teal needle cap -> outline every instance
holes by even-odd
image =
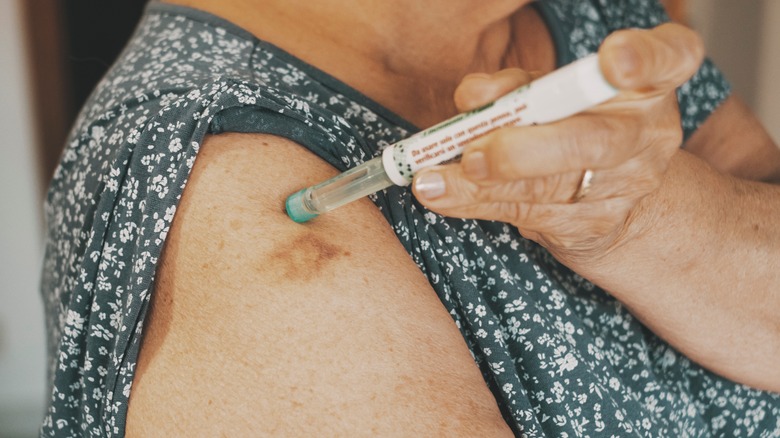
[[[307,189],[304,189],[291,195],[287,199],[285,205],[287,215],[294,221],[298,223],[304,223],[318,216],[318,214],[310,211],[306,206],[304,200],[304,193]]]

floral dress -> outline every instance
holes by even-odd
[[[123,54],[91,96],[74,126],[48,192],[46,252],[41,286],[47,316],[51,400],[41,429],[41,436],[122,436],[145,317],[163,244],[204,135],[230,131],[268,133],[292,139],[343,171],[378,155],[385,146],[404,138],[419,129],[348,86],[217,16],[179,6],[151,3]],[[464,337],[504,417],[517,436],[671,436],[780,437],[780,396],[731,382],[701,368],[654,335],[611,296],[558,263],[549,253],[504,223],[444,218],[418,205],[408,188],[392,187],[371,197],[428,280]],[[667,20],[662,8],[652,0],[546,0],[535,4],[554,36],[560,66],[593,52],[612,30],[630,27],[651,27]],[[713,65],[706,63],[695,77],[677,91],[686,137],[728,96],[728,86]]]

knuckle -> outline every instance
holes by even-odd
[[[446,195],[450,204],[455,205],[462,205],[472,203],[480,199],[483,191],[479,187],[468,180],[452,172],[446,174],[445,179]]]
[[[502,179],[506,179],[518,177],[519,173],[517,157],[517,136],[515,130],[511,128],[497,130],[491,137],[492,146],[487,151],[487,157],[493,176]]]
[[[660,187],[663,181],[663,177],[668,166],[668,160],[659,159],[658,155],[649,153],[632,160],[629,160],[621,170],[622,178],[627,178],[629,183],[621,185],[616,197],[632,199],[638,199],[654,191]]]
[[[697,65],[703,61],[706,52],[704,42],[702,36],[698,33],[690,29],[685,29],[688,31],[690,40],[688,46],[693,59]]]
[[[475,88],[472,84],[473,81],[462,83],[456,90],[453,97],[454,102],[457,108],[464,111],[478,107],[484,99]]]
[[[571,188],[571,182],[567,183],[567,174],[558,173],[553,175],[548,176],[538,183],[535,191],[533,201],[539,203],[559,202],[570,198],[572,189]]]
[[[701,36],[696,32],[684,26],[672,23],[669,23],[658,27],[665,30],[663,40],[665,50],[662,51],[664,60],[663,67],[672,80],[673,85],[677,86],[692,76],[698,68],[704,58],[705,52],[704,45]]]
[[[676,48],[684,54],[692,55],[695,58],[699,57],[703,58],[704,54],[704,45],[703,40],[700,34],[689,27],[674,23],[666,23],[657,27],[668,35],[667,40]]]
[[[528,223],[533,209],[533,205],[526,203],[502,202],[498,206],[500,216],[504,218],[508,222],[516,225],[517,226]]]
[[[507,202],[503,202],[498,204],[498,208],[499,216],[508,222],[513,223],[522,223],[522,218],[523,216],[520,212],[520,208],[519,204]]]
[[[532,74],[529,72],[519,68],[510,68],[499,71],[495,76],[497,78],[502,78],[509,82],[509,84],[515,87],[525,84],[531,81],[533,78]]]
[[[566,135],[559,138],[558,154],[560,155],[559,160],[566,164],[565,169],[572,169],[585,166],[592,160],[594,151],[589,150],[591,145],[598,143],[592,131],[587,141],[583,141],[582,137],[575,135]]]
[[[555,185],[554,175],[551,176],[538,178],[534,178],[525,182],[525,190],[524,192],[527,202],[538,203],[548,202],[548,194],[552,191],[551,186]]]
[[[618,163],[622,155],[620,151],[626,143],[622,138],[630,131],[623,123],[619,123],[614,117],[605,117],[591,117],[580,131],[587,133],[586,135],[569,136],[569,144],[566,153],[571,159],[569,170],[577,170],[588,167],[597,167],[612,166]]]
[[[640,140],[646,144],[669,151],[675,151],[682,145],[683,139],[682,127],[674,93],[670,93],[667,99],[651,110],[644,113],[641,127],[639,132],[642,134]]]
[[[626,45],[635,46],[641,42],[641,34],[646,31],[643,29],[621,29],[613,32],[605,38],[604,44],[611,45],[625,46]]]

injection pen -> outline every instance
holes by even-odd
[[[566,118],[613,98],[619,92],[604,78],[600,69],[597,54],[592,54],[555,71],[515,90],[493,102],[475,110],[458,115],[385,148],[381,155],[330,179],[292,194],[286,199],[286,211],[289,217],[296,222],[302,223],[324,213],[393,185],[404,186],[410,184],[415,173],[420,169],[448,161],[459,156],[468,143],[493,131],[506,126],[521,126],[547,123]]]

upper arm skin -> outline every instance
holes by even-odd
[[[383,435],[512,436],[457,328],[426,280],[399,243],[383,217],[367,199],[356,202],[302,225],[292,222],[283,211],[284,197],[296,190],[334,175],[337,171],[296,144],[277,137],[252,134],[223,134],[205,139],[169,233],[157,278],[131,395],[126,432],[128,436],[334,436]]]
[[[758,120],[744,103],[733,94],[725,101],[714,112],[686,143],[686,150],[702,159],[715,169],[724,173],[737,177],[750,180],[772,182],[780,182],[780,150]]]

